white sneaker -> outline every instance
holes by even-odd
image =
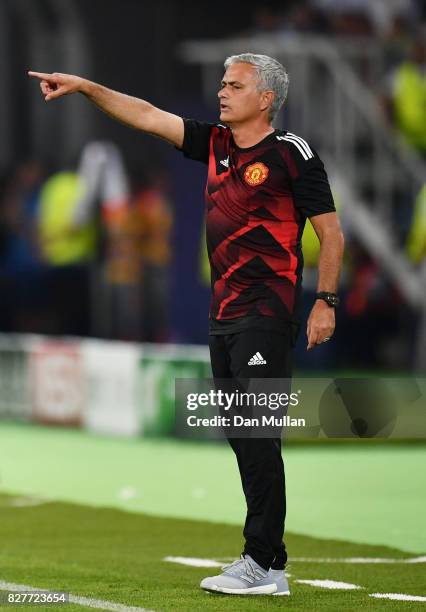
[[[274,581],[276,585],[277,589],[272,595],[290,595],[290,592],[287,578],[284,570],[278,570],[270,569],[268,573],[270,579]]]
[[[223,566],[223,572],[219,575],[205,578],[201,581],[200,586],[203,590],[240,595],[251,595],[272,594],[277,591],[277,585],[268,572],[255,562],[250,556],[246,554],[239,559],[228,565]]]

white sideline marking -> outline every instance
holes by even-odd
[[[222,567],[223,563],[210,559],[193,558],[189,557],[173,556],[167,556],[162,560],[164,561],[176,563],[188,566],[197,567]]]
[[[410,559],[408,559],[404,562],[409,563],[425,563],[426,561],[426,556],[421,556],[419,557],[414,558]]]
[[[186,566],[211,568],[222,567],[225,563],[209,559],[190,558],[184,557],[180,557],[168,556],[164,558],[163,557],[163,561],[171,562],[181,564]],[[284,575],[288,578],[291,577],[291,574],[286,571]],[[235,558],[232,559],[235,560]]]
[[[289,562],[347,563],[361,564],[393,563],[422,563],[426,562],[426,556],[421,556],[407,559],[361,557],[339,558],[321,558],[299,557],[289,558]],[[338,590],[359,590],[365,588],[355,584],[331,580],[323,580],[315,579],[311,580],[297,579],[294,582],[327,589]],[[222,567],[223,563],[215,560],[209,559],[175,556],[168,556],[163,558],[164,561],[181,564],[186,566],[211,568]],[[391,593],[375,593],[368,595],[371,597],[395,600],[416,601],[426,602],[426,597]],[[224,557],[226,561],[233,559],[232,557]],[[287,571],[285,576],[290,577]]]
[[[316,579],[318,580],[295,580],[295,582],[328,589],[339,589],[352,590],[364,588],[357,585],[349,583],[331,580],[322,580]]]
[[[394,600],[415,601],[419,601],[426,602],[426,596],[418,596],[402,594],[394,593],[375,593],[373,594],[369,594],[370,597],[389,599]]]
[[[338,563],[361,564],[377,564],[384,563],[382,564],[419,563],[426,563],[426,556],[417,557],[406,559],[400,558],[384,558],[362,557],[336,558],[327,558],[305,557],[289,557],[288,562],[293,562],[327,563]]]
[[[288,563],[297,562],[322,563],[335,563],[358,564],[405,564],[426,563],[426,556],[421,556],[406,559],[390,558],[356,557],[342,558],[329,558],[307,557],[289,557]],[[178,556],[167,556],[162,560],[166,561],[194,567],[221,567],[224,563],[235,560],[235,557],[223,557],[221,562],[211,559],[197,558]]]
[[[80,605],[98,609],[111,610],[118,612],[154,612],[153,610],[149,610],[141,607],[128,606],[123,604],[83,597],[69,594],[69,602]],[[24,592],[36,591],[49,593],[51,591],[44,589],[31,586],[0,581],[0,590]]]

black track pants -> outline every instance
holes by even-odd
[[[283,539],[286,508],[284,467],[281,452],[281,438],[227,438],[236,456],[247,505],[247,514],[243,533],[245,540],[244,553],[248,554],[265,569],[282,569],[288,559]],[[290,378],[292,369],[291,365],[292,333],[289,325],[288,335],[259,329],[252,329],[228,335],[209,335],[210,354],[213,376],[220,386],[220,379],[281,378]],[[259,353],[266,363],[253,364],[252,357]]]

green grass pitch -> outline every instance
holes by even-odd
[[[240,554],[241,530],[236,526],[197,521],[156,517],[113,509],[52,502],[36,506],[18,507],[11,505],[14,497],[2,495],[0,499],[0,580],[8,582],[35,586],[157,611],[248,611],[272,609],[354,611],[363,608],[369,610],[425,610],[426,603],[372,599],[368,593],[385,592],[425,595],[426,563],[363,564],[303,562],[291,559],[289,565],[291,598],[259,597],[240,597],[208,594],[200,590],[198,585],[203,576],[218,572],[214,569],[190,567],[164,561],[165,556],[199,557],[222,560]],[[406,553],[385,547],[363,545],[287,534],[287,543],[293,558],[302,557],[375,557],[401,559],[411,557]],[[356,584],[364,588],[351,591],[326,590],[294,582],[301,579],[328,579]],[[65,606],[44,606],[46,610],[84,610],[86,606],[69,604]],[[38,609],[34,606],[21,605],[19,609]]]
[[[371,598],[371,593],[396,593],[426,597],[426,555],[425,511],[426,507],[425,444],[360,444],[289,445],[284,451],[289,507],[286,540],[290,558],[288,567],[291,597],[239,597],[205,593],[198,588],[201,578],[218,573],[221,569],[193,567],[166,561],[165,557],[192,557],[226,563],[239,555],[242,543],[241,525],[244,515],[244,503],[233,453],[227,446],[174,440],[124,439],[100,436],[77,430],[2,422],[0,428],[0,593],[6,583],[36,587],[109,602],[108,608],[126,612],[133,606],[146,610],[181,612],[283,609],[304,611],[426,610],[426,601],[397,601]],[[302,580],[331,580],[360,586],[359,590],[331,590],[298,582]],[[73,603],[65,605],[19,605],[16,609],[77,611],[95,609]],[[354,557],[381,558],[380,563],[343,562]],[[10,611],[15,608],[0,604],[0,610]],[[405,562],[418,557],[419,563]],[[331,557],[335,562],[319,561]]]

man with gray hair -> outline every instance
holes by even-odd
[[[317,153],[303,138],[288,131],[275,129],[271,123],[286,99],[289,81],[287,72],[277,60],[264,55],[246,53],[228,57],[218,94],[220,105],[220,123],[207,123],[180,117],[162,110],[143,100],[128,96],[74,75],[29,72],[30,76],[38,77],[46,101],[79,91],[110,116],[132,127],[162,138],[172,144],[187,157],[209,165],[206,192],[206,233],[211,272],[212,298],[209,319],[209,341],[212,370],[215,382],[273,378],[290,380],[292,372],[291,356],[299,326],[303,261],[301,239],[306,219],[310,219],[321,243],[317,296],[307,323],[308,350],[330,339],[335,327],[334,308],[339,304],[336,292],[343,251],[343,239],[324,167]],[[286,508],[284,471],[280,433],[274,437],[227,437],[236,456],[247,505],[247,514],[244,529],[245,545],[240,558],[224,568],[221,574],[204,579],[200,586],[205,590],[239,595],[260,594],[289,595],[289,590],[284,571],[287,555],[283,539]]]

